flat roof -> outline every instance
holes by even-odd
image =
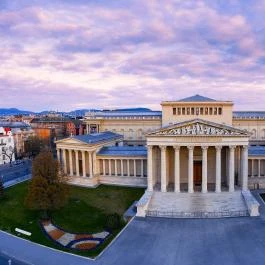
[[[97,155],[102,156],[127,156],[125,157],[132,156],[130,157],[142,156],[147,157],[147,148],[144,146],[112,146],[110,147],[103,147],[97,154]]]
[[[123,136],[119,134],[114,133],[109,131],[105,131],[107,132],[96,133],[84,135],[80,135],[69,137],[75,139],[76,139],[83,142],[90,144],[99,143],[99,142],[108,141],[119,139],[123,139]]]
[[[249,156],[265,156],[265,146],[249,146],[248,150],[249,154]]]

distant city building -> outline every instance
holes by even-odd
[[[23,122],[12,122],[8,121],[2,122],[0,120],[0,127],[10,128],[11,131],[14,139],[15,149],[15,153],[17,157],[21,157],[24,154],[25,150],[25,141],[30,137],[35,135],[35,133],[33,129],[27,124]]]
[[[0,127],[0,165],[9,163],[10,161],[14,161],[15,159],[15,146],[14,139],[12,133],[11,128],[5,127]]]

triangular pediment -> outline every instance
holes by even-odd
[[[87,144],[86,142],[70,137],[68,138],[66,138],[56,141],[56,144],[70,144],[68,145],[75,144]]]
[[[162,128],[147,135],[148,136],[241,136],[248,137],[249,135],[247,131],[241,130],[233,127],[207,121],[200,119],[194,119],[196,120],[187,121],[179,123]]]

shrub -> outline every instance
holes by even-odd
[[[119,215],[120,214],[115,213],[114,214],[108,215],[106,219],[106,228],[108,229],[113,230],[117,229],[121,227],[121,219]]]

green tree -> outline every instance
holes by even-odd
[[[25,205],[28,209],[41,211],[46,215],[44,216],[49,216],[51,211],[57,210],[61,208],[66,204],[69,194],[65,176],[62,175],[59,169],[59,165],[57,161],[52,156],[51,152],[47,151],[43,151],[33,160],[32,173],[32,179],[25,200]]]

